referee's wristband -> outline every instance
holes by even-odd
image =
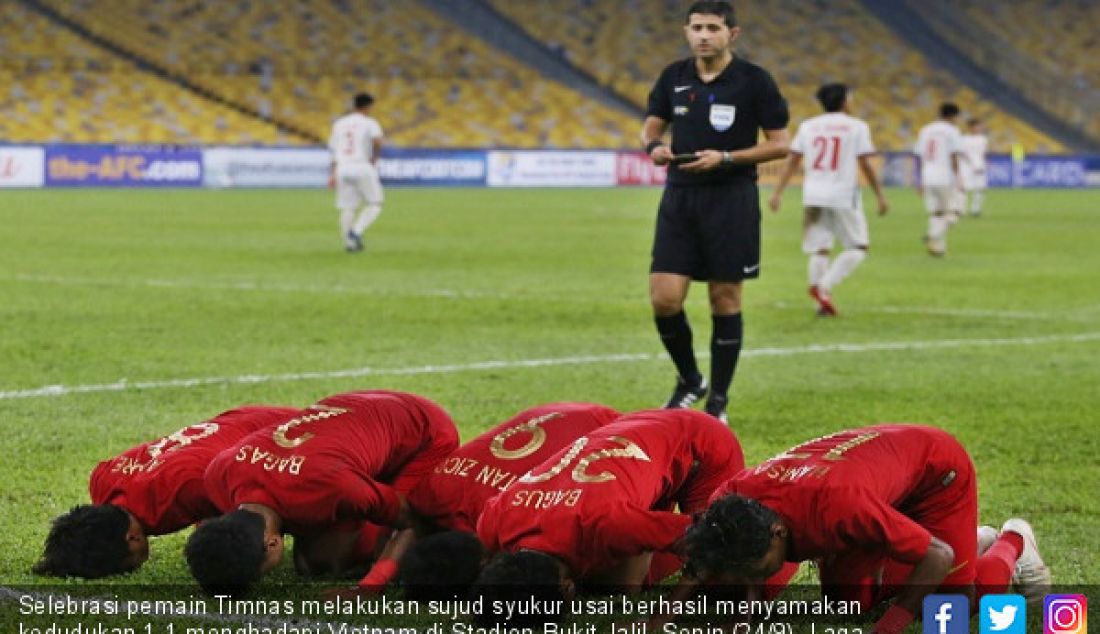
[[[652,154],[653,150],[665,144],[659,140],[655,140],[647,144],[645,148],[647,155]]]

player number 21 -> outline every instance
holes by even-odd
[[[841,141],[840,137],[835,136],[829,137],[819,136],[814,138],[813,143],[814,147],[817,152],[813,165],[813,170],[821,170],[836,171],[838,167],[840,145]]]

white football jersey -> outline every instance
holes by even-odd
[[[859,196],[858,157],[875,153],[869,127],[864,121],[841,112],[834,112],[820,115],[804,121],[799,127],[791,146],[791,150],[803,156],[805,175],[803,189],[803,205],[836,208],[855,208],[859,206]]]
[[[927,187],[948,187],[955,184],[955,177],[952,168],[951,156],[962,152],[961,134],[956,126],[943,120],[938,120],[921,127],[914,151],[921,159],[921,183]]]
[[[329,142],[329,148],[333,155],[334,159],[338,165],[361,163],[369,163],[373,158],[373,141],[383,137],[382,128],[376,119],[357,112],[354,112],[341,117],[334,122]]]
[[[967,165],[971,170],[984,170],[986,166],[986,155],[988,147],[988,139],[985,135],[979,134],[966,134],[961,136],[962,146],[962,151],[965,157]]]

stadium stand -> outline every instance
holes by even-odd
[[[584,98],[563,85],[541,79],[523,65],[451,25],[417,3],[376,0],[305,0],[293,3],[233,2],[146,2],[142,0],[47,0],[44,4],[137,57],[162,65],[229,101],[294,124],[324,138],[331,121],[355,91],[367,89],[380,98],[376,107],[390,143],[414,146],[619,147],[636,136],[637,118]]]
[[[136,65],[94,45],[18,3],[0,1],[0,86],[5,87],[0,96],[0,139],[10,142],[230,143],[284,143],[285,137],[273,126],[196,95],[171,82],[141,70]]]
[[[1035,151],[1061,151],[1061,144],[1004,112],[929,63],[863,10],[856,0],[813,2],[802,0],[770,0],[766,3],[741,3],[738,20],[746,27],[737,45],[739,53],[771,70],[791,103],[795,122],[818,112],[812,96],[818,85],[827,81],[845,81],[857,88],[856,111],[870,122],[877,142],[883,149],[902,150],[910,148],[921,125],[933,116],[937,102],[946,99],[956,100],[968,114],[987,118],[993,151],[1007,151],[1014,140]],[[536,3],[492,0],[494,7],[599,80],[642,106],[656,76],[668,61],[689,55],[678,28],[683,20],[684,3],[667,0],[558,0]]]
[[[1090,0],[1059,0],[1040,4],[1015,0],[993,3],[964,0],[953,3],[933,3],[910,0],[906,4],[916,12],[942,37],[976,64],[1067,124],[1075,127],[1096,142],[1100,142],[1100,119],[1095,115],[1100,109],[1100,39],[1095,26],[1100,23],[1100,4]]]

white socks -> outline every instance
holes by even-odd
[[[829,266],[829,259],[828,255],[823,255],[815,253],[809,256],[808,267],[808,278],[810,286],[818,286],[821,280]]]
[[[929,247],[933,251],[942,252],[946,250],[946,236],[949,226],[949,222],[947,217],[939,215],[929,215],[928,233]]]
[[[366,206],[360,213],[358,218],[354,226],[354,230],[356,234],[361,236],[372,223],[377,219],[381,212],[381,205],[372,204]]]
[[[339,220],[340,220],[341,238],[346,240],[348,234],[352,229],[354,218],[354,210],[350,209],[341,209]]]
[[[984,191],[980,190],[976,190],[971,193],[971,204],[969,213],[972,215],[980,215],[982,211],[982,207],[984,200]]]
[[[865,250],[856,248],[857,249],[848,249],[839,254],[819,281],[818,285],[821,290],[827,293],[849,275],[865,259],[867,254]]]

